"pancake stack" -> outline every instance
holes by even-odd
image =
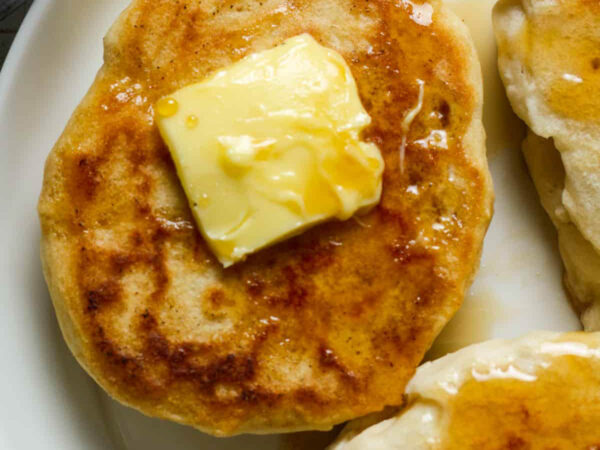
[[[562,0],[558,2],[539,0],[500,0],[494,10],[494,28],[497,36],[500,73],[513,109],[529,128],[529,135],[522,145],[526,160],[543,205],[557,229],[560,251],[565,267],[564,283],[586,331],[600,330],[600,184],[600,52],[600,3],[586,0]]]

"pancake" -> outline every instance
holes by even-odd
[[[484,449],[488,450],[515,449],[597,449],[600,442],[600,333],[564,333],[536,332],[519,339],[504,341],[491,341],[471,346],[420,367],[408,386],[406,406],[392,417],[362,430],[361,419],[348,425],[329,450],[405,449],[419,450]]]
[[[460,305],[477,266],[484,234],[491,216],[492,190],[485,157],[480,69],[471,40],[463,24],[439,2],[315,0],[308,1],[188,2],[137,0],[122,14],[105,39],[105,64],[48,158],[39,206],[44,271],[65,340],[81,365],[114,398],[147,414],[190,425],[215,435],[325,429],[351,418],[402,403],[404,388],[432,341]],[[324,223],[292,239],[263,250],[225,270],[213,256],[195,226],[172,162],[155,124],[152,105],[158,99],[256,51],[268,49],[304,31],[342,55],[349,64],[363,104],[373,121],[362,137],[377,144],[386,163],[381,203],[360,220]]]
[[[578,311],[586,330],[600,330],[600,174],[600,99],[597,94],[600,86],[600,3],[586,0],[567,0],[556,2],[541,0],[500,0],[494,10],[494,25],[498,44],[500,73],[513,109],[526,123],[535,136],[530,136],[525,144],[526,157],[532,176],[545,207],[559,231],[559,244],[565,267],[565,286]]]
[[[564,188],[565,173],[560,154],[556,149],[551,139],[544,139],[529,131],[527,137],[523,143],[523,152],[532,177],[544,208],[548,213],[558,232],[559,249],[565,268],[564,282],[574,305],[580,313],[581,322],[586,330],[596,330],[600,328],[600,255],[589,241],[585,239],[579,230],[570,219],[562,201],[562,195]]]

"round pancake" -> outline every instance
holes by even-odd
[[[124,12],[105,39],[105,64],[48,159],[39,207],[42,229],[42,258],[46,277],[64,337],[80,364],[112,397],[147,414],[188,424],[213,434],[258,433],[330,428],[334,424],[402,402],[404,387],[436,335],[459,306],[478,263],[483,237],[491,215],[492,191],[485,157],[480,69],[466,28],[438,2],[315,0],[275,0],[238,2],[137,0]],[[386,163],[381,204],[362,219],[327,223],[249,257],[225,271],[211,254],[196,228],[168,152],[155,126],[152,105],[157,99],[255,51],[270,48],[303,31],[342,54],[351,68],[364,106],[373,119],[363,138],[378,144]],[[405,137],[402,119],[419,104],[420,82],[423,86],[423,102]],[[403,137],[406,142],[404,163],[399,163]]]
[[[470,346],[420,367],[408,385],[406,406],[395,415],[365,429],[362,418],[350,423],[329,450],[384,450],[388,449],[435,450],[579,449],[594,450],[600,445],[600,333],[567,333],[535,332],[521,338],[507,341],[496,340]]]

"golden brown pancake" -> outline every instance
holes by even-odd
[[[480,69],[466,28],[438,2],[314,0],[310,1],[275,0],[238,2],[137,0],[122,14],[105,39],[105,64],[48,159],[39,207],[43,233],[42,254],[45,273],[65,339],[83,368],[114,398],[147,414],[188,424],[215,435],[330,428],[334,424],[402,402],[404,387],[436,335],[460,305],[478,263],[483,236],[491,216],[492,190],[485,158]],[[329,222],[249,257],[246,261],[224,270],[207,247],[196,228],[168,152],[155,126],[152,105],[157,99],[255,51],[268,49],[303,31],[342,54],[352,69],[364,106],[373,119],[363,138],[379,145],[386,163],[381,204],[359,221]],[[403,119],[418,103],[421,79],[424,102],[405,137]],[[401,169],[400,152],[404,135],[407,143]]]
[[[600,3],[596,0],[500,0],[494,8],[494,27],[498,43],[499,69],[512,107],[530,129],[529,137],[524,141],[523,147],[529,168],[542,202],[558,231],[559,247],[565,267],[565,285],[586,330],[600,330],[600,22]]]
[[[423,450],[568,450],[572,449],[591,450],[600,448],[600,333],[565,333],[535,332],[519,339],[505,341],[497,340],[467,347],[433,362],[422,365],[407,387],[407,404],[397,414],[358,433],[362,420],[351,423],[329,450],[385,450],[400,449]]]

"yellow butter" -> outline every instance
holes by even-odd
[[[244,258],[247,254],[301,232],[308,227],[332,218],[344,220],[375,205],[380,200],[384,162],[376,145],[360,141],[360,132],[372,121],[361,104],[354,79],[344,59],[337,53],[320,45],[310,35],[304,34],[290,39],[276,48],[253,54],[215,74],[203,82],[188,86],[157,102],[155,108],[158,127],[169,148],[196,220],[207,242],[219,260],[226,267]]]

